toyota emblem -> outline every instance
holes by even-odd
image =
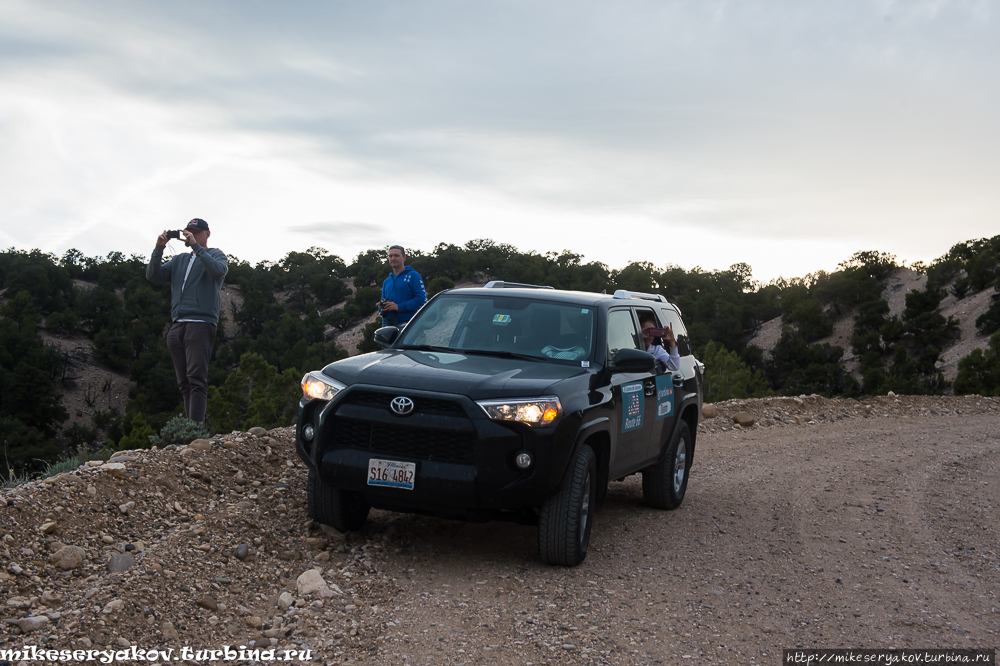
[[[413,400],[407,397],[401,396],[393,399],[390,404],[391,410],[398,415],[408,415],[414,410],[414,404]]]

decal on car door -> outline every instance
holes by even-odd
[[[634,382],[621,385],[623,411],[622,426],[621,433],[627,432],[641,428],[643,424],[644,410],[644,395],[642,382]]]
[[[674,407],[674,394],[673,377],[669,374],[657,375],[655,383],[656,387],[656,421],[673,415]]]

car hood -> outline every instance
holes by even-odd
[[[586,373],[586,369],[578,366],[476,355],[388,349],[338,361],[325,367],[323,373],[348,385],[361,384],[466,395],[473,400],[492,398],[527,397],[542,395],[557,382]]]

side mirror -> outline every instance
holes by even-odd
[[[652,354],[647,352],[635,349],[621,349],[617,353],[613,363],[611,364],[610,368],[613,373],[650,373],[654,371],[655,367],[655,360]]]
[[[387,326],[375,330],[373,338],[375,343],[384,348],[389,346],[397,339],[400,330],[394,326]]]

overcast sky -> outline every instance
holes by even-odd
[[[934,259],[956,242],[1000,233],[1000,5],[992,2],[749,2],[516,2],[98,2],[4,2],[0,11],[0,246],[62,253],[73,246],[89,255],[118,251],[148,255],[158,233],[198,215],[212,225],[212,245],[254,262],[319,245],[349,261],[361,250],[397,243],[429,252],[436,245],[486,237],[540,253],[568,249],[617,269],[634,260],[718,270],[740,261],[750,264],[758,281],[833,268],[857,250],[882,249],[908,261]]]

